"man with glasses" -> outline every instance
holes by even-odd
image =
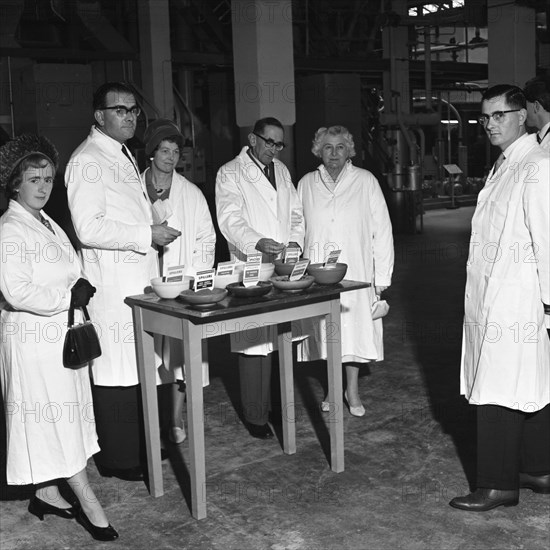
[[[550,343],[545,326],[550,318],[544,311],[550,301],[550,157],[526,131],[526,99],[521,89],[510,85],[498,85],[490,88],[483,94],[480,121],[492,145],[497,146],[501,154],[479,195],[473,218],[467,270],[461,373],[461,392],[477,410],[477,489],[467,496],[454,498],[449,505],[462,510],[480,512],[503,506],[513,506],[519,502],[519,488],[527,488],[537,493],[550,493]]]
[[[103,84],[92,97],[95,122],[87,139],[73,152],[65,173],[69,206],[76,233],[81,245],[80,251],[85,276],[98,289],[89,310],[100,337],[102,356],[92,362],[93,392],[95,420],[101,451],[95,458],[100,474],[128,480],[143,480],[143,442],[139,411],[140,393],[135,352],[131,309],[123,303],[127,295],[142,294],[158,271],[156,246],[167,245],[179,236],[180,232],[170,227],[153,223],[151,204],[134,159],[124,142],[134,136],[140,110],[131,87],[117,82]]]
[[[524,88],[524,93],[527,100],[527,125],[537,129],[536,138],[538,143],[546,150],[550,150],[550,75],[533,78],[527,82]]]
[[[237,157],[220,168],[216,180],[216,204],[219,227],[227,241],[232,258],[245,261],[248,253],[262,251],[264,262],[270,262],[283,254],[286,247],[303,247],[304,227],[302,207],[289,172],[285,165],[275,157],[284,147],[284,128],[276,118],[269,117],[258,120],[248,138],[248,145],[243,148]],[[271,354],[276,348],[276,329],[272,327],[256,327],[255,329],[232,336],[232,351],[239,353],[239,366],[242,408],[247,429],[252,436],[261,439],[272,438],[273,434],[268,424],[270,394]]]

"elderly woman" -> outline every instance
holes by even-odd
[[[320,128],[314,136],[312,152],[323,161],[316,170],[305,175],[298,184],[298,193],[303,204],[306,227],[304,254],[312,263],[324,261],[331,250],[341,250],[339,261],[348,264],[347,279],[371,282],[370,288],[341,294],[342,318],[342,361],[346,368],[347,386],[345,396],[352,415],[362,417],[365,413],[358,391],[358,376],[360,363],[383,360],[382,319],[372,320],[371,306],[391,283],[394,257],[392,229],[385,200],[376,178],[368,171],[354,166],[350,160],[355,154],[353,137],[344,126],[333,126],[328,128]],[[323,327],[324,319],[320,320],[304,321],[304,330],[311,336],[299,346],[299,360],[306,361],[326,358],[326,346]],[[321,407],[324,412],[329,411],[329,404],[325,400]]]
[[[169,119],[157,119],[148,126],[144,135],[145,151],[151,166],[142,174],[158,223],[167,222],[169,226],[181,231],[181,237],[162,248],[160,273],[167,276],[168,268],[183,265],[185,275],[195,276],[196,271],[213,268],[216,237],[207,201],[199,188],[176,171],[176,167],[179,161],[184,139],[177,125]],[[183,408],[184,398],[183,385],[179,381],[183,380],[181,342],[167,337],[157,337],[156,347],[162,363],[157,371],[162,382],[173,382],[172,389],[171,425],[168,434],[170,440],[176,444],[184,443],[186,436],[183,421]],[[208,385],[208,371],[206,363],[203,363],[203,385]]]
[[[0,219],[0,243],[2,251],[2,266],[0,274],[0,290],[8,304],[0,315],[0,378],[6,411],[7,433],[7,484],[35,484],[36,491],[27,509],[41,520],[48,514],[67,519],[75,518],[95,539],[105,541],[115,540],[119,536],[110,524],[88,481],[86,467],[88,458],[99,450],[95,428],[88,368],[74,370],[63,368],[62,353],[69,308],[86,306],[96,290],[89,282],[81,277],[81,269],[76,253],[62,229],[42,211],[51,194],[58,155],[52,144],[44,137],[23,135],[0,147],[0,186],[4,188],[9,202],[8,209]],[[79,501],[80,505],[72,505],[61,496],[57,483],[60,478],[65,478]]]

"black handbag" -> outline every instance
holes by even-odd
[[[87,363],[101,355],[101,349],[98,336],[88,314],[86,307],[81,308],[83,312],[85,320],[83,324],[74,325],[74,308],[70,307],[68,315],[68,330],[65,337],[63,352],[63,363],[64,367],[72,369],[78,369],[87,365]]]

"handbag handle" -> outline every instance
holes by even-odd
[[[69,309],[68,314],[68,328],[72,327],[74,323],[74,315],[75,307],[71,306]],[[85,321],[90,321],[90,319],[86,306],[81,306],[80,308],[84,315]]]

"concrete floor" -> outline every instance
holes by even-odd
[[[166,494],[161,498],[151,498],[144,484],[100,477],[92,460],[88,467],[90,479],[120,537],[112,548],[159,550],[170,549],[308,550],[387,549],[545,549],[549,547],[550,497],[522,490],[519,506],[478,514],[461,512],[448,506],[450,498],[468,492],[474,473],[475,435],[472,410],[459,395],[459,369],[464,268],[472,206],[453,210],[428,211],[423,235],[396,235],[396,264],[393,285],[387,296],[392,308],[385,322],[385,361],[364,368],[359,385],[367,413],[362,419],[344,413],[346,471],[335,475],[328,466],[327,415],[320,413],[319,404],[326,386],[326,372],[322,362],[295,366],[298,452],[293,456],[283,455],[279,440],[259,441],[249,437],[234,410],[239,400],[235,363],[224,338],[210,342],[211,384],[205,391],[208,518],[198,522],[191,517],[188,506],[187,444],[169,447],[170,456],[163,464]],[[1,550],[103,548],[107,543],[96,543],[77,523],[48,516],[43,523],[26,511],[32,487],[0,487]]]

